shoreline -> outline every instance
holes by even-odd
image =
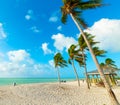
[[[28,84],[41,83],[51,83],[58,82],[58,79],[56,78],[0,78],[0,86],[9,86],[14,84],[12,83],[16,83],[17,85],[24,84]],[[69,82],[67,81],[73,81],[76,79],[74,78],[62,78],[61,80]],[[82,77],[81,79],[83,79]]]
[[[68,81],[65,83],[61,83],[60,86],[58,82],[52,83],[44,83],[26,84],[22,84],[14,86],[4,86],[0,87],[0,105],[105,105],[110,105],[110,101],[105,88],[101,87],[96,87],[98,86],[92,85],[90,90],[87,89],[86,82],[80,81],[80,87],[78,87],[77,82],[78,81],[74,81],[68,82]],[[120,87],[115,86],[113,89],[113,90],[115,93],[118,100],[119,102],[120,98]]]

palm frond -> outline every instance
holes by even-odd
[[[81,9],[81,10],[92,9],[103,6],[103,3],[102,5],[100,0],[90,0],[88,1],[82,2],[81,1],[77,7]]]
[[[62,14],[61,21],[64,25],[67,21],[67,14]]]
[[[72,64],[71,61],[71,59],[68,59],[68,63],[71,64]]]
[[[86,29],[88,25],[87,24],[84,19],[83,19],[80,17],[76,17],[78,16],[75,17],[77,21],[79,24],[80,25],[84,28]]]
[[[61,1],[65,4],[69,2],[71,0],[63,0]]]
[[[77,10],[72,9],[74,10],[72,10],[72,15],[75,16],[80,16],[82,12]]]
[[[106,55],[103,55],[107,52],[103,50],[98,49],[100,48],[98,47],[93,47],[93,52],[94,50],[95,56],[105,57],[104,56]]]
[[[61,53],[57,53],[54,57],[54,60],[55,68],[59,66],[59,67],[63,67],[67,66],[67,63],[62,56]]]

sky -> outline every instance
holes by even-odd
[[[65,60],[68,60],[69,56],[68,57],[67,50],[71,44],[77,44],[77,40],[80,33],[70,17],[65,25],[61,23],[61,13],[60,8],[63,4],[62,5],[62,0],[46,0],[48,1],[40,0],[0,0],[0,77],[24,77],[57,78],[57,72],[54,66],[53,58],[56,53],[59,52],[62,54]],[[120,0],[116,0],[114,3],[113,0],[103,0],[103,4],[104,3],[108,5],[92,10],[87,10],[83,12],[83,17],[88,25],[89,30],[85,30],[95,36],[95,40],[100,42],[99,47],[107,51],[106,57],[102,58],[98,58],[99,62],[104,62],[105,58],[110,58],[114,60],[116,65],[120,68],[120,13],[119,15],[120,10],[119,3],[120,5]],[[68,64],[68,67],[60,69],[60,73],[61,77],[75,77],[72,66]],[[88,71],[95,70],[96,67],[91,57],[90,53],[87,52],[87,67]],[[78,63],[75,63],[76,68],[80,78],[84,76],[84,69],[79,67]]]

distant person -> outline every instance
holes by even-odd
[[[83,82],[84,84],[84,79],[82,80]]]
[[[16,86],[16,83],[14,81],[13,86]]]

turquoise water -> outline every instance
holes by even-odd
[[[58,80],[59,79],[51,78],[0,78],[0,85],[13,85],[13,83],[16,83],[18,85],[19,84],[23,84],[36,83],[44,83],[53,82],[57,82]],[[61,80],[71,81],[76,80],[72,78],[68,78],[70,79],[63,79]]]

